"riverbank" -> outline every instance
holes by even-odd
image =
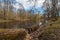
[[[51,26],[43,32],[39,37],[39,40],[46,40],[44,39],[49,40],[60,40],[60,17],[57,21],[53,22],[48,22],[52,24],[48,25],[49,26]]]
[[[25,29],[0,29],[0,40],[16,40],[21,39],[22,40],[26,37],[27,33]]]
[[[11,22],[13,20],[6,20],[0,19],[0,23],[3,22]]]
[[[0,19],[0,23],[7,22],[15,21],[19,21],[24,22],[29,21],[29,19],[18,19],[10,20],[6,20]]]

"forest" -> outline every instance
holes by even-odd
[[[39,0],[29,0],[25,3],[28,3],[24,5],[24,2],[26,1],[22,0],[23,1],[19,0],[21,1],[15,0],[0,0],[0,40],[60,40],[60,31],[59,33],[60,29],[60,0],[47,0],[41,1],[43,0],[37,1]],[[30,7],[30,9],[28,5],[32,5]],[[40,3],[38,6],[38,1]],[[28,6],[25,6],[26,5]]]

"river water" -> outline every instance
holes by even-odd
[[[37,23],[31,22],[22,23],[18,22],[3,22],[5,23],[0,23],[0,28],[25,28],[30,27],[36,24]]]

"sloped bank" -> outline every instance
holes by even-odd
[[[0,40],[24,40],[26,38],[27,32],[26,33],[25,29],[0,29]]]
[[[39,40],[60,40],[60,20],[57,21],[52,23],[52,25],[49,25],[47,26],[51,26],[43,32],[39,37]]]
[[[60,40],[60,29],[48,29],[50,30],[47,29],[46,31],[39,36],[39,40]]]

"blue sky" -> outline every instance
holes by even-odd
[[[23,1],[19,0],[16,0],[17,2],[22,4],[24,7],[26,9],[30,7],[34,6],[35,3],[35,7],[40,7],[44,4],[42,3],[46,0],[36,0],[36,3],[35,0],[21,0]],[[16,8],[19,8],[19,6],[16,6]],[[18,4],[17,3],[17,5],[18,5]],[[14,4],[14,6],[15,6],[15,5]]]
[[[34,10],[34,13],[40,12],[38,13],[44,13],[44,9],[45,11],[46,9],[42,7],[45,0],[36,0],[36,3],[35,0],[9,0],[9,3],[12,2],[14,3],[12,4],[14,8],[14,11],[16,11],[21,8],[23,8],[18,5],[21,4],[24,8],[27,12],[28,11],[32,10],[32,13]],[[3,1],[4,3],[4,0],[0,0],[0,1],[2,4],[3,5],[4,5]],[[35,3],[35,7],[33,7],[34,5]]]
[[[36,0],[36,3],[35,0],[21,0],[23,1],[19,0],[16,0],[17,3],[13,5],[16,9],[19,9],[20,8],[19,3],[23,5],[24,9],[27,11],[32,9],[33,11],[43,13],[44,11],[43,7],[42,9],[43,3],[45,0]],[[35,7],[32,6],[36,5],[35,6]]]
[[[23,8],[19,5],[21,4],[26,11],[34,10],[32,11],[37,12],[43,13],[44,11],[43,7],[42,9],[43,3],[45,0],[36,0],[36,3],[35,0],[10,0],[8,0],[12,2],[13,1],[13,4],[12,4],[15,9],[18,9],[16,10]],[[0,0],[0,1],[4,1],[5,0]],[[35,6],[35,7],[32,6],[36,5]]]

